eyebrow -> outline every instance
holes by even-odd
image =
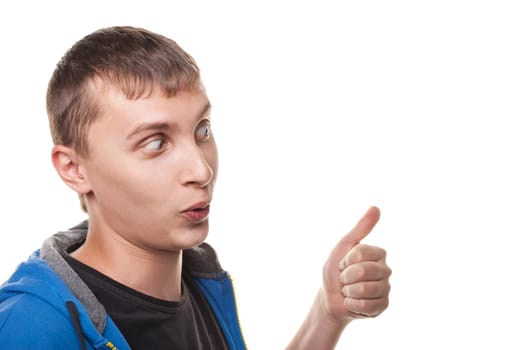
[[[141,133],[145,131],[159,131],[168,130],[173,127],[173,123],[167,122],[154,122],[152,123],[142,123],[138,125],[127,135],[126,139],[129,140],[136,136],[136,135]],[[198,119],[202,119],[202,118],[210,113],[211,107],[210,101],[206,103],[206,104],[198,115]]]

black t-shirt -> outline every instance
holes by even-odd
[[[162,300],[143,294],[116,281],[67,255],[66,260],[80,277],[84,281],[104,307],[109,315],[116,324],[133,350],[167,349],[214,350],[224,350],[228,349],[220,328],[210,307],[193,280],[186,273],[182,273],[182,298],[175,302]]]

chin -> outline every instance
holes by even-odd
[[[179,232],[174,235],[178,236],[176,238],[177,246],[181,249],[189,249],[197,246],[204,242],[207,237],[209,231],[208,222],[200,224],[196,226],[191,227],[185,230],[181,233]]]

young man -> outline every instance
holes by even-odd
[[[210,126],[210,106],[195,61],[172,40],[146,30],[129,27],[114,27],[96,31],[77,42],[59,62],[48,86],[47,105],[53,142],[52,162],[60,178],[80,196],[82,206],[88,213],[88,221],[49,238],[0,288],[0,349],[245,349],[236,311],[231,282],[227,273],[220,267],[214,250],[204,242],[208,232],[208,219],[218,167],[217,151]],[[384,249],[358,243],[372,230],[379,217],[378,208],[371,208],[354,228],[336,245],[324,266],[323,283],[306,319],[289,345],[289,349],[332,349],[346,325],[352,320],[379,315],[388,305],[390,267],[386,265]]]

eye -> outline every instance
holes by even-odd
[[[159,138],[151,141],[146,144],[145,143],[144,149],[147,151],[159,151],[163,149],[165,145],[165,141],[163,139]]]
[[[206,141],[210,138],[211,132],[210,120],[204,120],[202,121],[201,121],[196,129],[195,134],[195,138],[197,142],[202,142]]]

